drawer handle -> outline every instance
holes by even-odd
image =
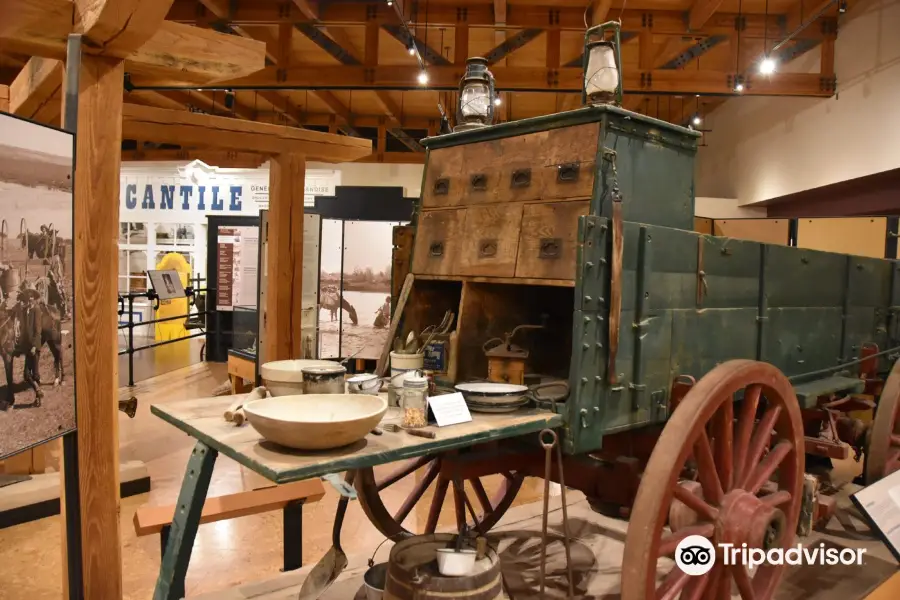
[[[544,259],[554,259],[559,258],[561,246],[562,238],[541,238],[539,246],[539,258]]]
[[[496,256],[497,252],[497,240],[489,239],[484,239],[479,241],[479,258],[487,258]]]
[[[440,178],[435,181],[433,188],[433,195],[448,195],[449,191],[450,183],[448,178]]]
[[[558,165],[557,182],[562,183],[570,183],[578,180],[580,169],[580,163],[569,163]]]
[[[525,188],[530,186],[531,180],[531,169],[528,168],[514,170],[511,179],[511,188]]]
[[[472,175],[470,181],[472,191],[483,191],[487,190],[487,174],[482,173]]]
[[[437,242],[433,242],[430,244],[429,251],[430,256],[435,257],[439,257],[443,255],[444,250],[444,246],[443,242],[439,241]]]

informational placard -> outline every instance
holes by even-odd
[[[438,426],[441,427],[463,423],[470,422],[472,418],[463,396],[460,392],[428,397],[428,404]]]
[[[243,227],[219,227],[217,234],[217,310],[232,311],[235,306],[256,306],[259,274],[259,226],[245,226]]]
[[[872,527],[879,535],[895,557],[900,563],[900,471],[896,471],[875,483],[864,488],[851,496],[852,500],[869,521]]]
[[[179,274],[176,270],[151,270],[147,272],[153,287],[160,300],[169,300],[185,298],[185,292]]]
[[[73,220],[74,138],[70,133],[0,113],[0,334],[8,351],[1,356],[5,366],[0,377],[0,459],[74,430],[76,426],[75,412],[73,246],[74,237]]]

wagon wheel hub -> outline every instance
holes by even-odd
[[[766,551],[781,546],[783,535],[786,529],[786,516],[781,509],[764,502],[755,495],[743,490],[733,490],[724,497],[717,520],[714,538],[718,544],[733,544],[736,548],[745,544],[750,548],[760,548]]]

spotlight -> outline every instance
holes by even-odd
[[[391,0],[387,0],[387,6],[390,7],[393,5],[393,1]]]
[[[421,85],[427,85],[429,79],[428,76],[427,72],[423,70],[419,73],[418,78],[418,83]]]
[[[743,83],[739,82],[735,85],[734,90],[735,92],[740,93],[744,91],[744,87]]]
[[[702,121],[701,115],[697,114],[693,116],[692,123],[695,127],[701,125]]]
[[[493,99],[495,100],[493,101],[495,106],[500,106],[502,103],[501,97],[499,95]]]
[[[765,57],[760,63],[759,67],[759,71],[761,74],[768,75],[774,73],[776,69],[776,64],[775,60],[769,57]]]
[[[408,52],[411,56],[415,54],[416,50],[414,45],[410,45],[408,49]]]

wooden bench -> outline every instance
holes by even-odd
[[[324,497],[325,490],[320,479],[316,478],[297,482],[206,499],[201,513],[200,524],[209,523],[281,509],[283,513],[283,571],[289,571],[302,567],[302,508],[304,504],[317,502]],[[161,560],[165,551],[176,506],[144,506],[136,511],[133,521],[135,532],[138,537],[160,533]]]

